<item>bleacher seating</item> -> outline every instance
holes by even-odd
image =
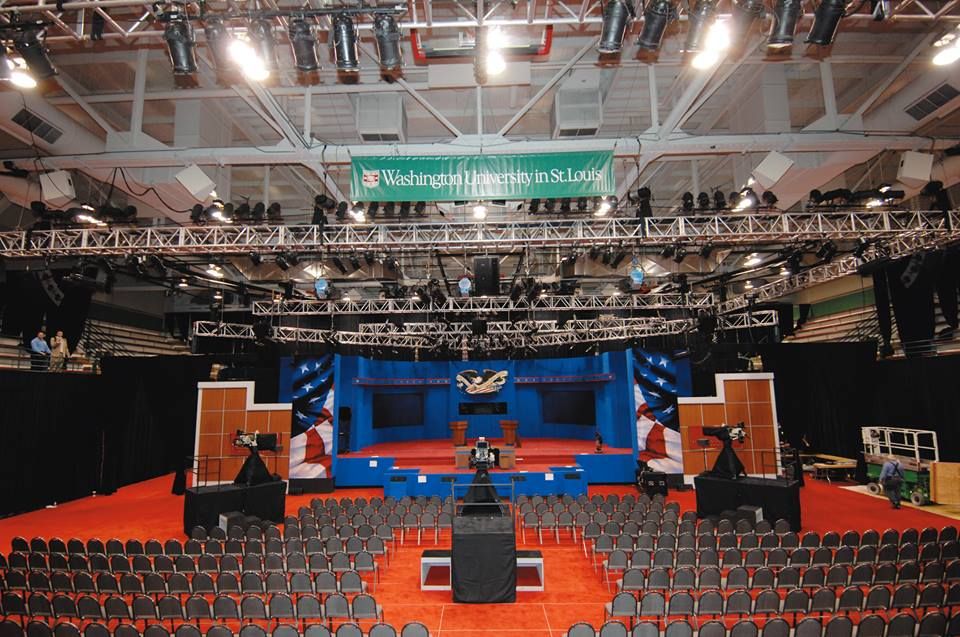
[[[182,342],[163,332],[156,331],[93,320],[89,320],[86,325],[82,342],[88,355],[136,356],[179,355],[190,354],[189,348]]]

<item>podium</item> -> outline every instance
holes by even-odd
[[[467,421],[451,421],[449,426],[451,431],[452,441],[454,446],[462,446],[466,445],[466,439]]]
[[[519,447],[520,445],[517,435],[518,421],[514,420],[501,420],[500,425],[503,433],[504,441],[504,445],[509,446],[514,446]]]

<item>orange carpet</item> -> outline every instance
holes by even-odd
[[[587,621],[598,627],[603,619],[603,604],[613,597],[580,549],[564,534],[559,545],[546,537],[544,547],[546,591],[521,593],[514,605],[473,605],[451,604],[450,592],[421,592],[418,587],[420,550],[414,540],[400,547],[383,573],[373,596],[384,606],[385,619],[397,627],[414,620],[425,622],[434,637],[469,637],[473,635],[508,634],[541,637],[561,637],[572,622]],[[8,551],[14,535],[51,537],[150,538],[181,537],[182,498],[171,495],[172,475],[129,486],[110,496],[91,497],[58,506],[0,520],[0,550]],[[946,517],[908,508],[893,512],[885,501],[810,480],[802,491],[804,529],[818,531],[876,528],[939,527],[953,522]],[[693,491],[673,493],[668,499],[680,502],[683,510],[695,508]],[[630,486],[601,486],[591,488],[591,493],[636,493]],[[339,489],[336,496],[381,495],[381,489]],[[306,495],[287,497],[287,511],[292,512],[315,496]],[[429,537],[422,548],[433,548],[433,537]],[[441,546],[449,546],[449,536],[441,540]],[[528,533],[528,540],[535,545],[537,540]]]

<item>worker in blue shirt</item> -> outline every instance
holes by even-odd
[[[904,473],[899,460],[896,456],[891,455],[883,465],[880,472],[879,481],[883,488],[894,509],[899,509],[901,496],[900,493],[904,477]]]
[[[30,342],[31,352],[31,369],[41,371],[46,370],[50,360],[51,351],[46,341],[44,332],[41,330],[34,339]]]

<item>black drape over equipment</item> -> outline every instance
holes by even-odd
[[[481,469],[476,472],[473,480],[464,497],[464,505],[461,510],[461,515],[476,515],[497,516],[505,514],[503,506],[499,504],[499,498],[494,487],[487,470]]]
[[[454,601],[464,603],[511,603],[516,601],[516,538],[512,516],[457,516],[453,522],[451,574]]]

